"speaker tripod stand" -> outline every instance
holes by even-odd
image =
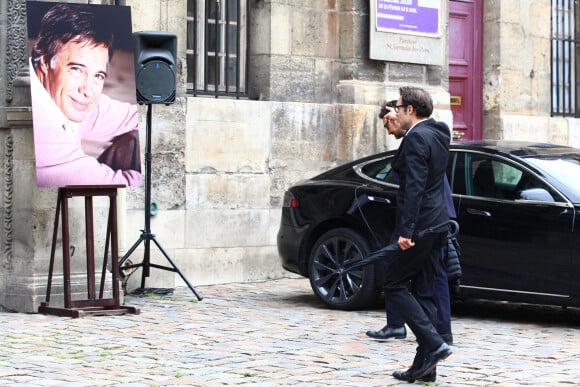
[[[119,261],[118,265],[119,271],[142,267],[141,290],[145,289],[145,279],[150,276],[150,268],[155,268],[178,273],[200,302],[203,299],[181,271],[167,252],[158,241],[154,234],[151,231],[150,225],[151,193],[151,162],[152,158],[151,147],[151,125],[152,105],[148,103],[147,108],[146,137],[145,170],[146,174],[145,187],[145,225],[139,238]],[[152,240],[163,255],[171,265],[171,267],[151,263],[150,258],[150,246]],[[123,265],[141,243],[144,243],[144,253],[143,262],[136,264]]]

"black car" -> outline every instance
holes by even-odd
[[[580,307],[580,149],[551,144],[502,141],[478,141],[452,144],[447,174],[451,187],[460,230],[458,237],[461,248],[461,261],[463,273],[459,295],[463,297],[516,302]],[[299,183],[288,189],[285,195],[277,244],[283,268],[309,278],[313,291],[329,307],[344,309],[362,308],[374,303],[381,292],[381,262],[349,270],[353,264],[387,244],[395,222],[397,184],[393,177],[391,166],[395,150],[356,160]]]

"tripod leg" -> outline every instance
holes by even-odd
[[[170,257],[168,253],[165,250],[159,243],[155,237],[152,237],[152,239],[159,249],[170,263],[173,267],[174,269],[180,276],[188,286],[194,294],[198,300],[200,302],[203,298],[198,293],[193,286],[188,280],[185,276]]]
[[[139,245],[140,243],[144,241],[143,235],[141,235],[141,236],[133,245],[121,259],[120,258],[118,265],[120,269],[122,265],[129,257],[135,250]]]
[[[119,268],[140,243],[141,241],[145,241],[145,252],[143,262],[137,265],[129,265],[132,267],[142,266],[142,274],[141,289],[145,288],[145,278],[149,276],[150,266],[166,270],[177,272],[196,296],[200,302],[202,298],[172,260],[169,255],[157,241],[151,231],[150,226],[151,190],[151,162],[152,158],[151,147],[151,126],[152,104],[148,104],[147,109],[146,132],[145,174],[145,227],[140,238],[120,261]],[[173,269],[156,265],[150,263],[150,240],[153,240],[165,257],[172,265]]]
[[[141,285],[141,289],[145,290],[145,286],[146,278],[150,276],[150,238],[146,238],[144,244],[144,258],[142,264],[142,272]]]

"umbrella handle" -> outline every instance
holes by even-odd
[[[458,235],[459,231],[459,225],[457,221],[450,219],[448,223],[448,224],[450,227],[450,229],[448,233],[448,237],[449,239],[454,238]]]

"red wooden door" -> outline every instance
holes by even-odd
[[[451,97],[451,108],[453,116],[453,141],[482,139],[482,115],[483,105],[482,79],[483,75],[482,66],[482,6],[483,0],[466,0],[464,1],[450,1],[449,18],[449,90]]]

